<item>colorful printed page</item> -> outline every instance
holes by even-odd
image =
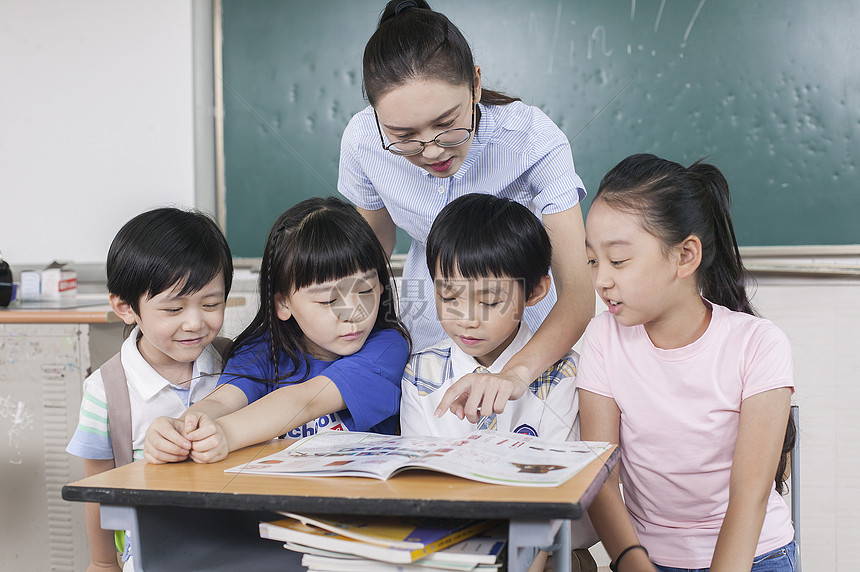
[[[384,480],[403,470],[414,469],[433,470],[481,482],[519,486],[553,487],[562,484],[611,447],[606,442],[548,442],[531,436],[484,430],[457,438],[407,437],[340,431],[325,431],[309,436],[270,456],[231,468],[225,471],[248,474],[303,476],[355,476],[376,478]]]

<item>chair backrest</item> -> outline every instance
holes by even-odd
[[[790,410],[790,414],[796,428],[794,445],[790,453],[790,491],[791,517],[795,532],[796,556],[796,571],[801,572],[801,541],[800,518],[800,437],[799,408],[797,405],[791,405]]]

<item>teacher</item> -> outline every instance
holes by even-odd
[[[579,203],[586,194],[581,180],[575,171],[569,142],[563,132],[538,108],[523,104],[520,100],[481,87],[481,69],[475,65],[469,44],[453,23],[422,0],[391,0],[382,12],[377,29],[366,45],[363,60],[363,87],[369,106],[352,117],[342,136],[338,188],[369,222],[389,256],[394,250],[398,225],[413,238],[404,268],[400,294],[400,312],[417,350],[445,339],[435,311],[433,283],[425,261],[425,242],[434,218],[449,201],[468,193],[486,193],[511,199],[530,208],[541,218],[553,244],[552,269],[554,292],[526,311],[525,319],[535,336],[498,374],[470,374],[457,381],[445,395],[436,416],[448,409],[474,423],[491,409],[502,412],[508,399],[520,398],[530,383],[566,353],[580,337],[594,312],[594,294],[587,269],[582,212]]]

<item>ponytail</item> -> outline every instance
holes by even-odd
[[[506,105],[518,101],[522,101],[519,97],[510,96],[501,92],[482,88],[480,102],[485,105]]]
[[[747,294],[745,285],[748,275],[743,265],[732,224],[730,195],[727,180],[715,166],[700,161],[695,163],[687,170],[691,177],[696,178],[706,194],[702,202],[703,206],[710,206],[706,211],[710,211],[713,231],[713,248],[703,248],[703,261],[698,274],[699,288],[705,298],[735,311],[756,315]]]
[[[787,490],[786,482],[790,468],[789,467],[790,454],[795,445],[797,428],[795,425],[794,418],[789,414],[783,445],[775,477],[775,490],[782,495],[786,494]],[[792,486],[798,486],[793,481]]]
[[[433,11],[425,0],[390,0],[381,13],[377,29],[366,44],[363,57],[363,93],[370,105],[375,106],[386,93],[412,79],[434,79],[453,85],[472,85],[475,80],[475,65],[472,52],[468,42],[458,28],[443,14]],[[496,91],[483,89],[480,102],[486,105],[505,105],[520,100]]]

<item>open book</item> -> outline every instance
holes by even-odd
[[[355,476],[376,478],[384,480],[404,470],[421,469],[437,471],[481,482],[519,486],[552,487],[564,483],[598,456],[609,449],[610,445],[604,442],[550,442],[526,435],[483,430],[474,432],[464,437],[450,438],[393,436],[359,432],[325,431],[304,438],[279,452],[225,471],[249,474],[304,476]]]

